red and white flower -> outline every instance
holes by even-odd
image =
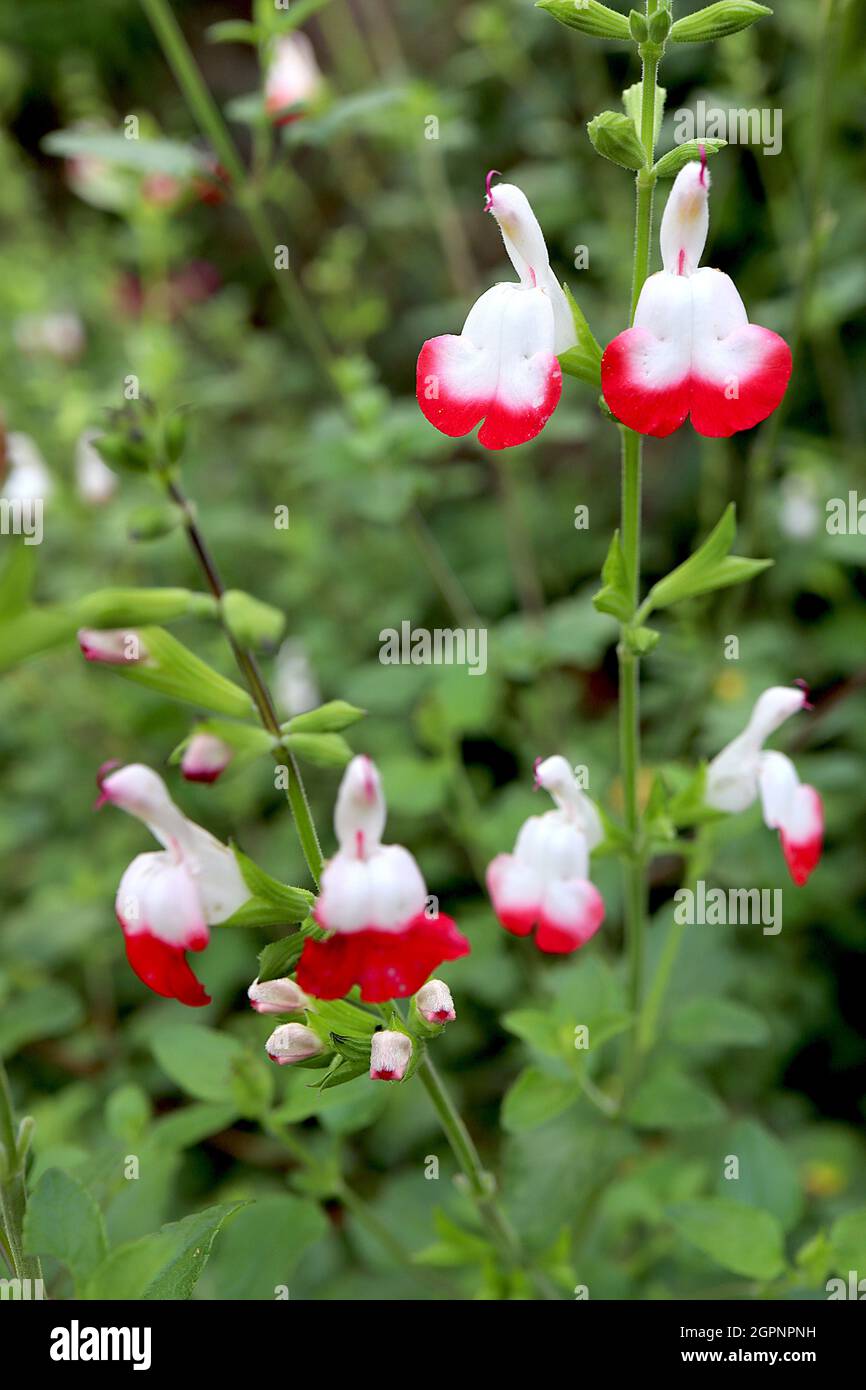
[[[399,1031],[381,1030],[373,1034],[371,1042],[371,1055],[370,1078],[375,1080],[396,1081],[402,1080],[411,1059],[412,1051],[412,1040],[405,1034]]]
[[[416,993],[439,963],[469,954],[470,946],[451,918],[431,909],[423,876],[412,854],[403,845],[382,845],[386,808],[378,771],[368,756],[356,756],[346,770],[338,793],[334,821],[339,850],[326,866],[313,914],[318,924],[332,934],[323,941],[307,938],[296,973],[301,989],[321,999],[341,998],[357,983],[364,1001],[379,1002]]]
[[[555,410],[561,394],[562,372],[556,356],[576,344],[572,317],[563,290],[551,270],[543,234],[525,194],[513,184],[490,185],[493,171],[488,175],[486,208],[498,221],[508,255],[519,276],[519,283],[500,283],[485,292],[471,309],[460,335],[447,334],[425,341],[418,359],[416,388],[419,405],[427,420],[443,433],[452,437],[468,434],[482,421],[478,442],[493,450],[521,444],[537,436]]]
[[[600,927],[604,917],[604,903],[596,887],[589,881],[589,855],[604,836],[600,818],[594,803],[582,791],[565,757],[555,756],[539,763],[536,769],[536,784],[549,792],[558,808],[527,820],[519,832],[513,854],[499,854],[488,867],[487,882],[495,913],[503,926],[515,935],[526,936],[536,928],[535,944],[544,952],[569,953],[584,945]]]
[[[807,693],[804,688],[773,687],[763,692],[756,703],[745,730],[727,745],[708,766],[705,797],[707,804],[717,810],[734,813],[747,809],[760,797],[765,825],[779,832],[781,846],[792,878],[798,886],[804,885],[820,861],[823,845],[824,821],[822,799],[814,788],[801,782],[792,761],[779,751],[764,751],[763,744],[792,714],[809,707]]]
[[[606,402],[617,419],[640,434],[665,437],[681,426],[690,414],[695,431],[707,437],[726,437],[760,423],[780,404],[793,369],[790,348],[775,332],[749,323],[745,306],[732,280],[718,269],[698,268],[708,232],[710,178],[705,159],[686,165],[676,177],[662,220],[660,238],[664,269],[648,278],[641,293],[632,327],[610,342],[602,358],[602,387]]]
[[[314,1031],[302,1024],[295,1022],[290,1022],[277,1027],[270,1036],[265,1046],[270,1059],[280,1065],[301,1062],[320,1055],[326,1051],[325,1046]]]
[[[298,118],[301,113],[300,107],[314,97],[323,82],[312,44],[304,34],[294,33],[276,39],[265,79],[265,107],[268,115],[277,126],[287,124]]]
[[[123,930],[128,960],[134,972],[153,992],[191,1006],[203,1006],[211,1001],[187,962],[186,951],[202,951],[209,941],[209,926],[226,921],[250,896],[231,850],[185,816],[174,803],[160,775],[144,765],[134,764],[109,772],[102,768],[99,778],[100,794],[98,805],[110,802],[144,822],[164,849],[138,855],[123,874],[116,897],[116,914]]]
[[[294,980],[288,977],[261,982],[257,978],[248,988],[248,998],[252,1008],[261,1014],[284,1014],[304,1010],[310,1005],[310,1000],[298,986]]]
[[[440,980],[432,979],[415,995],[415,1004],[422,1017],[430,1024],[443,1025],[456,1019],[456,1013],[452,996],[447,984]]]
[[[215,782],[228,765],[235,753],[231,746],[217,736],[206,732],[200,732],[193,735],[183,752],[180,765],[182,774],[186,780],[207,783]]]

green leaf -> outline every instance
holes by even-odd
[[[32,1042],[69,1033],[77,1028],[82,1020],[84,1013],[79,997],[71,987],[61,984],[48,984],[14,996],[0,1008],[0,1058],[9,1057]]]
[[[163,1226],[159,1232],[116,1247],[96,1270],[86,1285],[84,1297],[93,1300],[189,1300],[208,1259],[214,1239],[227,1218],[246,1203],[232,1202],[207,1208],[178,1222]]]
[[[114,665],[108,668],[113,673],[179,701],[241,719],[251,717],[255,712],[251,697],[237,685],[214,670],[161,627],[141,627],[138,633],[146,659]]]
[[[137,1142],[144,1134],[151,1116],[151,1105],[146,1090],[134,1083],[128,1083],[114,1089],[107,1098],[105,1109],[105,1120],[108,1131],[114,1136],[130,1144]]]
[[[206,36],[209,42],[216,43],[243,43],[257,45],[260,36],[257,26],[248,21],[240,20],[227,20],[211,24],[206,31]]]
[[[28,1199],[24,1227],[25,1251],[34,1256],[52,1256],[66,1266],[73,1278],[76,1292],[80,1293],[85,1282],[106,1257],[108,1247],[102,1215],[94,1199],[78,1180],[58,1168],[50,1168],[42,1175]]]
[[[22,661],[73,639],[79,624],[73,604],[32,608],[0,621],[0,673],[13,668]]]
[[[841,1271],[857,1270],[861,1276],[866,1268],[866,1206],[838,1218],[832,1225],[829,1236],[834,1258],[834,1266]]]
[[[206,154],[194,146],[167,139],[127,138],[123,133],[70,130],[60,130],[48,134],[41,142],[42,149],[49,154],[68,159],[87,158],[120,166],[141,174],[163,173],[184,179],[208,172],[210,166]]]
[[[675,1204],[670,1210],[670,1217],[678,1231],[691,1243],[727,1270],[750,1279],[769,1280],[781,1273],[784,1267],[783,1234],[779,1221],[769,1213],[725,1198],[704,1198]]]
[[[353,757],[353,751],[342,735],[335,733],[290,733],[283,736],[283,742],[290,751],[301,759],[319,767],[331,769],[343,769]]]
[[[152,1128],[150,1137],[155,1146],[171,1152],[180,1151],[197,1145],[210,1136],[229,1128],[238,1117],[238,1107],[232,1102],[197,1102],[178,1109],[158,1119]]]
[[[19,543],[8,542],[7,560],[0,578],[0,611],[5,621],[24,611],[28,605],[35,578],[35,547],[25,544],[23,540]]]
[[[260,1198],[239,1211],[221,1234],[209,1262],[207,1273],[207,1293],[210,1298],[222,1300],[273,1300],[279,1286],[288,1286],[291,1297],[291,1277],[302,1258],[311,1247],[328,1235],[329,1223],[320,1206],[308,1199],[286,1194],[276,1194]]]
[[[367,711],[342,700],[333,700],[317,708],[295,716],[282,726],[283,732],[290,733],[307,733],[314,734],[338,732],[364,718]]]
[[[350,1035],[359,1034],[368,1038],[367,1056],[369,1060],[369,1039],[381,1024],[381,1019],[347,1000],[315,1000],[308,1017],[308,1025],[327,1043],[331,1032]]]
[[[618,529],[613,535],[602,570],[603,587],[594,595],[592,601],[596,610],[613,616],[623,623],[629,620],[633,611],[633,600]]]
[[[561,1057],[564,1051],[563,1024],[549,1012],[530,1009],[513,1010],[502,1018],[503,1026],[518,1037],[543,1054],[552,1057]]]
[[[279,909],[284,919],[292,922],[305,920],[315,899],[310,891],[284,884],[271,876],[232,843],[232,850],[244,881],[252,896]]]
[[[725,1117],[725,1109],[714,1095],[673,1064],[665,1063],[656,1069],[640,1086],[627,1110],[627,1118],[638,1127],[654,1129],[684,1129],[717,1123]]]
[[[735,505],[731,503],[714,529],[703,544],[684,562],[652,587],[643,609],[645,613],[655,609],[667,607],[691,597],[746,581],[772,564],[772,560],[754,560],[728,555],[735,537],[736,525]]]
[[[647,161],[646,152],[638,136],[632,119],[624,113],[604,111],[592,119],[587,126],[589,137],[596,151],[607,159],[623,167],[636,171],[645,168]]]
[[[155,1035],[151,1044],[156,1061],[173,1081],[190,1096],[204,1101],[225,1102],[232,1097],[233,1074],[238,1064],[246,1055],[244,1046],[232,1036],[201,1026],[190,1024],[174,1024],[160,1029]]]
[[[673,178],[686,164],[700,160],[702,149],[707,156],[714,154],[727,145],[727,140],[715,138],[689,141],[677,146],[659,159],[652,168],[657,178]]]
[[[588,0],[577,5],[574,0],[537,0],[536,7],[546,11],[562,23],[594,37],[631,41],[631,31],[627,17],[594,0]]]
[[[594,387],[600,389],[601,381],[600,367],[602,355],[602,350],[591,330],[587,320],[567,284],[563,283],[562,287],[571,312],[577,343],[559,355],[559,360],[562,370],[567,374],[583,380]]]
[[[752,0],[720,0],[706,8],[677,20],[670,31],[670,37],[675,43],[712,41],[740,31],[762,18],[773,13],[771,9]]]
[[[726,1197],[730,1196],[749,1206],[770,1212],[787,1232],[797,1224],[803,1212],[804,1196],[796,1164],[782,1142],[766,1128],[755,1120],[742,1119],[723,1140],[725,1153],[735,1156],[739,1162],[738,1177],[729,1179],[720,1173],[717,1185],[717,1195]]]
[[[528,1067],[522,1072],[506,1094],[502,1109],[502,1125],[510,1134],[518,1133],[536,1128],[560,1114],[576,1102],[580,1095],[580,1084],[574,1079],[564,1080],[550,1075],[534,1067]]]
[[[769,1039],[769,1029],[763,1016],[753,1009],[740,1003],[713,996],[693,998],[676,1011],[671,1021],[670,1034],[672,1041],[685,1045],[716,1047],[734,1046],[745,1047],[762,1046]]]
[[[487,1240],[481,1236],[466,1231],[438,1208],[433,1217],[439,1240],[413,1255],[413,1262],[420,1265],[439,1268],[475,1266],[485,1264],[495,1252]]]
[[[299,958],[303,948],[304,937],[299,932],[267,945],[259,955],[258,980],[262,982],[284,978],[289,974]]]

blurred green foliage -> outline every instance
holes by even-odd
[[[863,1015],[864,967],[864,535],[829,536],[824,505],[861,485],[864,457],[864,48],[857,5],[843,4],[826,83],[820,86],[822,12],[814,0],[785,0],[773,18],[716,45],[675,45],[664,58],[667,112],[659,149],[672,147],[674,112],[697,103],[783,111],[782,152],[732,145],[715,156],[709,263],[734,274],[753,318],[801,341],[789,403],[762,461],[762,435],[702,441],[689,428],[646,449],[644,549],[647,584],[678,564],[736,499],[745,529],[738,551],[776,559],[746,590],[698,599],[659,620],[664,639],[644,662],[645,776],[713,754],[736,732],[763,687],[808,678],[817,707],[783,742],[824,798],[829,831],[825,861],[806,889],[795,891],[756,810],[717,827],[713,882],[784,888],[784,930],[694,927],[677,962],[654,1064],[624,1126],[611,1124],[586,1097],[598,1068],[574,1060],[574,1021],[610,1029],[600,1069],[621,1044],[619,875],[613,858],[598,861],[607,925],[579,958],[551,962],[498,928],[482,888],[484,866],[539,804],[531,792],[533,758],[556,751],[589,768],[591,795],[617,815],[615,624],[590,604],[618,512],[618,436],[585,386],[566,380],[562,405],[536,444],[501,456],[435,434],[413,402],[413,361],[423,338],[459,328],[473,294],[509,270],[482,202],[484,173],[495,164],[529,195],[563,274],[602,344],[624,327],[634,227],[630,176],[595,157],[584,124],[636,79],[630,49],[566,33],[527,1],[333,1],[307,24],[329,85],[319,105],[279,134],[265,195],[300,282],[340,357],[348,404],[337,404],[295,331],[240,212],[229,203],[149,201],[141,175],[126,174],[120,213],[80,201],[42,138],[85,121],[115,130],[134,112],[144,133],[197,144],[198,135],[142,14],[134,4],[0,3],[0,314],[0,399],[7,428],[35,438],[55,479],[42,545],[30,551],[39,603],[65,603],[105,586],[200,585],[179,531],[136,543],[134,518],[158,497],[132,473],[105,507],[88,506],[74,489],[74,444],[135,377],[162,409],[187,408],[190,430],[183,479],[229,584],[274,605],[305,652],[324,700],[342,698],[370,712],[348,739],[379,762],[389,802],[389,835],[415,852],[432,890],[472,940],[473,955],[444,969],[459,1015],[435,1048],[518,1230],[563,1285],[587,1284],[592,1298],[747,1297],[768,1282],[792,1297],[823,1297],[827,1274],[866,1268]],[[354,1083],[319,1095],[304,1071],[268,1068],[262,1046],[270,1027],[245,1004],[266,932],[217,929],[200,969],[214,1003],[192,1016],[148,993],[127,968],[112,905],[121,871],[146,842],[139,823],[93,807],[95,769],[108,758],[165,765],[191,727],[190,711],[82,662],[73,639],[4,675],[0,690],[2,896],[0,1033],[19,1112],[36,1116],[29,1239],[46,1260],[53,1297],[117,1287],[142,1297],[274,1298],[425,1298],[503,1290],[421,1086]],[[185,811],[286,882],[308,885],[290,821],[267,758],[229,771],[214,788],[169,781]],[[380,629],[475,623],[490,629],[489,674],[379,664]],[[260,85],[254,48],[206,41],[206,26],[248,9],[193,0],[174,6],[219,104],[237,103]],[[80,315],[87,343],[71,361],[19,347],[14,325],[59,310]],[[650,969],[657,958],[683,863],[673,851],[653,863]],[[176,633],[228,677],[236,675],[214,626],[189,618]],[[339,769],[304,769],[326,853]],[[370,1214],[409,1250],[424,1252],[408,1276],[370,1228]],[[255,169],[263,156],[261,127],[232,127]],[[336,1157],[369,1211],[341,1198]],[[299,1137],[316,1162],[306,1167],[283,1141]],[[215,1242],[201,1279],[189,1255]],[[728,1154],[740,1155],[740,1182],[722,1177]],[[724,659],[725,636],[739,638],[739,661]],[[429,1156],[441,1161],[439,1181],[424,1179]],[[20,543],[0,538],[0,568]]]

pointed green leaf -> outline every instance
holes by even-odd
[[[94,1199],[78,1180],[60,1169],[50,1168],[42,1175],[28,1199],[24,1228],[25,1251],[33,1256],[52,1256],[66,1266],[73,1278],[76,1290],[79,1294],[83,1285],[105,1258],[108,1248],[103,1218]]]
[[[752,0],[718,0],[718,2],[676,21],[671,29],[670,38],[675,42],[701,42],[712,41],[739,31],[774,12],[769,8]]]
[[[783,1233],[778,1220],[768,1212],[759,1210],[736,1201],[720,1198],[704,1198],[675,1204],[670,1211],[670,1217],[678,1231],[691,1243],[723,1267],[745,1278],[769,1280],[781,1273],[784,1266]]]
[[[546,11],[562,23],[594,37],[631,41],[632,36],[628,20],[625,16],[594,0],[580,0],[579,4],[572,0],[537,0],[536,7]]]

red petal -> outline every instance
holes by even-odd
[[[823,849],[824,818],[822,801],[818,792],[812,787],[804,786],[799,789],[802,794],[810,794],[812,814],[808,830],[795,838],[783,829],[779,831],[780,843],[792,878],[797,886],[804,886],[820,861]]]
[[[442,961],[458,959],[470,952],[469,943],[450,918],[443,914],[429,919],[422,912],[400,932],[388,932],[370,928],[348,933],[336,933],[324,941],[306,940],[297,971],[297,981],[300,988],[320,999],[342,998],[356,983],[361,986],[361,998],[367,1002],[384,1002],[392,998],[409,996],[417,992]]]
[[[641,434],[664,438],[680,427],[688,417],[690,402],[690,385],[688,375],[668,386],[658,389],[650,389],[641,382],[636,366],[643,350],[650,351],[655,342],[652,334],[645,328],[632,328],[618,335],[606,348],[601,363],[602,387],[605,400],[615,417],[631,429]]]
[[[211,1003],[210,998],[188,964],[184,948],[171,945],[146,932],[138,932],[131,935],[125,934],[125,944],[128,961],[135,974],[154,992],[162,997],[171,998],[191,1007],[199,1007]]]
[[[750,375],[744,375],[737,385],[738,394],[730,399],[727,385],[692,377],[690,385],[690,403],[692,424],[698,433],[707,437],[728,437],[736,432],[752,428],[765,419],[777,408],[785,394],[792,370],[792,353],[786,342],[771,330],[750,324],[731,336],[737,340],[737,352],[744,351],[750,346],[760,348],[760,367]]]

